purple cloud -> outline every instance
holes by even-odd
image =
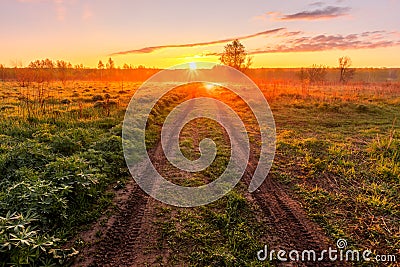
[[[310,11],[304,11],[292,14],[284,14],[279,17],[275,18],[275,20],[280,20],[284,21],[293,20],[315,20],[330,19],[348,15],[348,12],[352,9],[349,7],[328,6],[326,7]],[[277,13],[271,13],[269,14],[276,15],[278,14]]]
[[[392,39],[397,33],[382,31],[375,31],[373,32],[364,32],[359,34],[339,35],[325,35],[325,34],[314,36],[304,36],[285,39],[285,44],[281,44],[269,46],[249,52],[249,54],[258,54],[284,52],[303,52],[322,51],[338,49],[338,50],[357,49],[363,49],[385,47],[396,46],[400,44],[400,40]]]

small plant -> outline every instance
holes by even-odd
[[[50,255],[52,249],[56,247],[60,240],[54,237],[46,235],[40,232],[35,225],[37,222],[39,217],[35,214],[29,211],[25,214],[8,212],[4,217],[0,217],[0,260],[3,264],[15,266],[32,265],[36,262],[49,265],[54,264],[56,261],[50,257],[46,257],[46,254]]]

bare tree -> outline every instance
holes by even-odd
[[[111,57],[108,60],[107,64],[106,62],[106,67],[108,71],[108,79],[111,80],[115,73],[115,64]]]
[[[111,70],[115,68],[115,64],[113,60],[111,59],[113,58],[109,58],[109,59],[106,65],[107,69]]]
[[[27,87],[33,79],[32,71],[26,68],[23,68],[23,65],[21,61],[17,60],[16,60],[12,62],[12,63],[14,70],[15,79],[20,87]]]
[[[239,40],[235,39],[232,43],[228,44],[224,47],[224,51],[220,57],[220,60],[222,64],[227,65],[236,69],[240,70],[244,70],[249,68],[252,63],[252,58],[248,56],[248,55],[243,44],[241,44]]]
[[[352,64],[352,62],[350,58],[346,56],[347,57],[342,57],[338,59],[339,63],[340,77],[340,81],[341,83],[345,83],[353,79],[355,73],[355,69],[354,68],[350,68]]]
[[[319,65],[319,66],[314,64],[311,68],[308,69],[310,80],[311,83],[320,82],[321,82],[325,81],[327,72],[327,67],[323,65]]]
[[[67,81],[69,77],[69,72],[71,64],[62,60],[57,60],[56,64],[57,68],[58,76],[59,80],[62,82],[64,89],[65,89]]]
[[[39,84],[41,84],[45,82],[49,82],[52,80],[54,71],[54,66],[55,66],[54,62],[49,59],[46,59],[42,60],[38,60],[34,61],[29,64],[28,68],[34,70],[35,74],[34,80]]]
[[[308,76],[307,71],[306,69],[302,67],[298,73],[297,75],[300,80],[302,83],[307,81],[308,80]]]
[[[46,83],[47,87],[52,80],[53,80],[54,70],[55,65],[53,61],[49,59],[45,59],[43,60],[37,60],[30,63],[28,67],[33,73],[34,75],[34,80],[37,84],[37,90],[36,99],[35,99],[38,103],[40,108],[35,111],[35,112],[42,111],[40,112],[45,112],[46,107],[45,102],[45,91],[46,91],[44,86]],[[29,110],[28,113],[30,114]]]
[[[306,68],[301,68],[300,72],[298,74],[299,79],[304,83],[307,82],[312,83],[321,82],[325,81],[325,78],[327,73],[326,66],[322,65],[317,65],[315,64],[310,67],[305,69]]]
[[[5,69],[3,65],[1,63],[0,66],[0,75],[1,73],[0,77],[1,75],[1,80],[4,81],[5,79]]]
[[[103,76],[103,70],[105,66],[104,65],[102,61],[100,60],[98,63],[98,68],[100,71],[100,80],[102,80]]]

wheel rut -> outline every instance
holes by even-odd
[[[262,219],[267,224],[268,230],[267,240],[269,249],[279,250],[280,249],[301,251],[306,250],[315,250],[319,257],[321,250],[326,250],[330,247],[337,248],[325,234],[321,227],[311,220],[304,210],[300,203],[293,199],[290,195],[290,191],[273,179],[270,174],[259,189],[247,196],[249,200],[256,204],[260,208]],[[155,202],[149,200],[149,196],[132,180],[128,183],[123,195],[117,195],[114,202],[117,207],[118,212],[107,219],[106,225],[102,228],[103,236],[98,240],[92,240],[92,245],[83,251],[81,259],[76,261],[72,266],[136,266],[138,250],[137,241],[145,236],[141,231],[144,225],[152,223],[145,221],[147,211],[151,210],[150,204]],[[318,262],[280,262],[275,260],[271,263],[277,266],[350,266],[344,262],[336,263],[327,260]],[[256,166],[259,162],[251,152],[250,160],[243,178],[244,182],[249,185]],[[166,164],[161,142],[159,142],[156,148],[149,152],[150,158],[159,164]],[[96,227],[81,235],[83,237],[94,234]],[[232,138],[230,142],[237,142]],[[190,113],[186,110],[185,114]]]

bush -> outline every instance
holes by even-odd
[[[100,109],[98,108],[104,108],[105,107],[104,102],[100,101],[96,101],[98,102],[94,103],[93,107],[96,108]]]
[[[99,101],[103,101],[104,99],[102,95],[95,95],[92,97],[92,101],[94,102]]]
[[[51,148],[47,145],[38,142],[34,140],[28,140],[17,145],[11,148],[6,154],[2,154],[0,158],[0,172],[4,180],[14,180],[15,178],[16,171],[22,167],[31,168],[35,170],[41,170],[46,164],[55,159],[55,155],[52,153]]]
[[[68,99],[63,99],[62,101],[61,99],[61,104],[63,104],[67,105],[71,103],[72,102]]]

